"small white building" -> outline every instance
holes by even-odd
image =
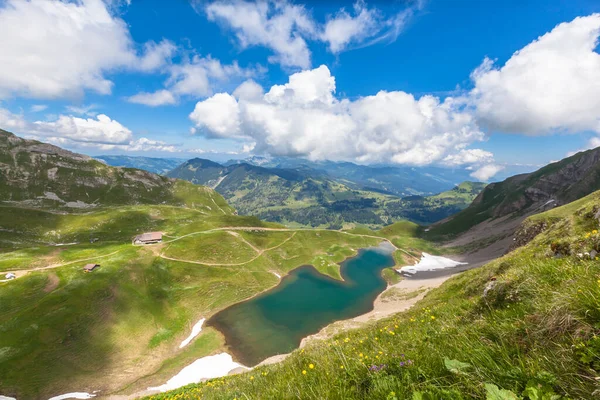
[[[17,276],[13,273],[10,273],[10,272],[5,275],[5,279],[9,280],[17,278],[15,277]]]

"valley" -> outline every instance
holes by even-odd
[[[535,303],[520,303],[516,294],[499,294],[499,304],[514,304],[514,310],[483,308],[479,292],[492,274],[510,291],[524,276],[510,265],[525,265],[530,274],[566,263],[579,274],[578,283],[595,272],[573,256],[590,251],[587,239],[596,237],[597,192],[571,203],[561,194],[572,180],[554,178],[566,171],[572,176],[593,176],[597,163],[579,161],[596,157],[596,152],[583,153],[530,175],[543,183],[553,178],[554,185],[536,191],[532,201],[515,201],[505,215],[486,206],[506,197],[503,186],[511,187],[511,179],[485,188],[468,183],[437,195],[399,198],[379,193],[376,201],[391,215],[395,204],[405,213],[407,203],[422,205],[422,218],[431,218],[433,206],[443,207],[454,202],[466,203],[483,189],[470,207],[427,228],[405,219],[385,226],[344,222],[338,230],[332,225],[266,222],[255,216],[239,215],[215,189],[134,169],[109,167],[88,157],[0,132],[4,195],[0,210],[0,273],[7,277],[0,284],[0,344],[2,395],[20,398],[45,399],[65,393],[87,393],[99,398],[121,399],[149,395],[153,398],[226,398],[257,393],[292,395],[288,390],[306,391],[302,378],[319,391],[311,398],[331,397],[380,398],[385,390],[448,394],[455,390],[483,394],[466,375],[458,381],[438,366],[440,358],[482,365],[494,382],[503,382],[497,366],[477,358],[482,347],[459,347],[473,342],[472,333],[462,330],[462,321],[479,321],[475,332],[484,338],[497,314],[541,312],[548,302],[537,289],[528,289]],[[367,194],[327,180],[308,178],[301,183],[336,189],[326,207],[372,199],[347,197]],[[542,368],[579,393],[590,389],[584,381],[570,380],[570,370],[559,371],[545,363]],[[491,225],[505,222],[503,240],[486,239],[477,223],[487,216]],[[407,368],[416,362],[438,380],[434,387],[423,382]],[[148,245],[133,243],[133,238],[145,232],[161,232],[162,241]],[[442,254],[467,263],[450,269],[432,255]],[[392,372],[389,383],[380,383],[371,366]],[[547,248],[570,248],[565,259],[549,256]],[[590,317],[573,316],[577,322],[565,329],[584,329]],[[260,193],[265,188],[244,178],[237,183]],[[563,280],[545,283],[554,289],[568,291]],[[568,203],[562,207],[547,207],[549,198]],[[327,380],[312,379],[313,369],[325,372]],[[549,351],[566,351],[562,344],[545,345]],[[510,337],[521,332],[493,325]],[[369,382],[366,389],[346,383],[358,380]],[[88,262],[99,265],[88,274],[82,270]],[[96,177],[90,180],[78,178],[81,170]],[[235,368],[242,376],[222,377]],[[582,242],[577,239],[585,231],[594,232]],[[504,256],[515,236],[514,251]],[[203,380],[191,389],[178,387]],[[580,195],[597,187],[591,182]],[[219,185],[230,185],[226,179],[217,178]],[[484,213],[471,210],[485,204]],[[429,266],[419,271],[419,259]],[[472,247],[456,247],[460,240]],[[578,340],[593,340],[583,333]],[[532,375],[527,366],[520,374]],[[267,173],[267,182],[278,181]],[[532,362],[523,354],[523,364]],[[458,338],[450,343],[448,334]]]
[[[404,219],[423,224],[429,224],[446,218],[467,207],[486,185],[482,183],[465,181],[459,184],[451,183],[448,178],[420,176],[405,170],[401,174],[392,167],[377,169],[385,178],[380,187],[373,181],[367,181],[365,177],[373,168],[346,163],[306,164],[291,163],[287,160],[281,160],[272,167],[239,162],[225,166],[211,161],[197,158],[186,162],[169,172],[166,176],[187,180],[193,183],[209,186],[221,194],[240,214],[256,216],[263,220],[280,223],[290,226],[307,226],[334,229],[349,228],[360,225],[376,228]],[[447,190],[437,194],[425,192],[435,187]],[[345,175],[347,168],[355,173]]]

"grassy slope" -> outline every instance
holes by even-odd
[[[198,197],[183,190],[178,194],[195,208],[164,205],[122,206],[79,214],[68,214],[3,206],[0,216],[0,271],[15,271],[58,264],[65,264],[57,268],[31,272],[15,280],[0,284],[0,303],[6,311],[0,314],[0,378],[2,394],[34,399],[76,390],[134,391],[163,382],[192,360],[224,349],[222,336],[208,327],[184,350],[178,350],[179,343],[188,335],[192,325],[200,319],[276,285],[279,281],[272,272],[284,274],[301,265],[311,264],[324,274],[339,278],[339,262],[356,253],[357,249],[378,244],[377,236],[386,236],[398,243],[408,231],[403,228],[376,232],[364,229],[354,235],[331,231],[233,231],[238,236],[214,229],[226,227],[279,227],[254,218],[230,215],[226,204],[215,207],[221,196]],[[165,231],[166,242],[188,234],[192,235],[157,247],[132,247],[130,241],[135,234],[151,230]],[[85,274],[80,270],[90,257],[102,266],[94,273]],[[196,262],[198,262],[243,263],[237,266],[208,266]],[[167,260],[156,255],[163,250],[166,255],[196,263]],[[232,245],[244,250],[241,254],[227,252]],[[78,243],[67,246],[56,246],[52,243]],[[417,254],[420,242],[411,242]],[[375,235],[371,239],[360,234]],[[98,240],[90,244],[90,236]]]
[[[597,260],[586,260],[573,255],[557,258],[551,249],[557,242],[568,243],[572,255],[600,248],[599,222],[592,216],[598,211],[600,191],[577,202],[536,216],[526,223],[546,222],[546,229],[527,245],[481,268],[469,271],[451,279],[438,289],[431,292],[412,309],[358,330],[350,331],[326,341],[316,342],[302,350],[296,351],[282,363],[259,368],[245,374],[217,379],[162,395],[152,396],[151,399],[234,399],[296,398],[309,399],[496,399],[590,399],[598,394],[600,369],[600,266]],[[483,292],[491,277],[496,277],[496,285],[485,298]],[[412,226],[405,224],[393,229],[412,230]]]

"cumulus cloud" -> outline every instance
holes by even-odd
[[[103,114],[99,114],[96,118],[87,118],[87,119],[63,115],[59,116],[57,120],[49,122],[45,121],[38,121],[34,122],[29,125],[30,129],[29,133],[41,136],[58,136],[78,142],[82,142],[101,143],[105,144],[116,143],[122,144],[128,142],[132,137],[132,132],[118,122]]]
[[[475,178],[479,181],[487,181],[495,175],[500,171],[504,169],[504,167],[496,164],[489,164],[481,167],[469,175]]]
[[[479,120],[483,126],[506,133],[522,133],[532,135],[542,135],[560,132],[571,133],[589,130],[600,132],[600,55],[595,51],[600,33],[600,13],[584,17],[579,17],[570,22],[559,24],[550,32],[542,36],[514,54],[502,67],[498,67],[488,58],[471,74],[475,86],[470,95]]]
[[[239,138],[256,143],[254,150],[282,156],[301,156],[316,160],[351,160],[365,163],[390,162],[412,165],[424,165],[444,162],[466,164],[479,164],[492,161],[491,154],[482,150],[463,150],[470,144],[484,139],[484,135],[479,129],[472,115],[464,109],[464,103],[451,98],[442,101],[433,95],[416,98],[411,94],[399,91],[383,92],[353,100],[335,98],[335,79],[325,65],[315,69],[300,72],[290,76],[288,83],[274,86],[263,96],[250,98],[236,97],[226,93],[220,93],[197,103],[190,117],[199,133],[212,137],[227,138]]]
[[[105,3],[100,0],[71,1],[19,0],[7,0],[0,5],[0,25],[2,29],[2,40],[0,44],[0,98],[15,95],[34,98],[46,98],[81,97],[86,89],[102,94],[110,94],[113,84],[105,75],[117,69],[150,71],[162,66],[172,54],[173,45],[168,42],[146,44],[143,52],[137,51],[126,24],[123,20],[110,14]]]
[[[234,97],[226,93],[219,93],[207,99],[196,104],[194,111],[190,114],[190,118],[197,123],[197,126],[206,128],[205,132],[209,136],[213,136],[223,138],[235,138],[241,136],[240,119],[238,103]]]
[[[209,20],[218,22],[233,31],[242,50],[252,46],[262,46],[270,49],[275,53],[268,60],[286,67],[310,68],[311,62],[311,54],[306,41],[320,41],[328,44],[328,49],[334,54],[348,49],[349,45],[362,46],[370,45],[385,40],[395,40],[409,18],[420,5],[418,1],[394,15],[388,16],[375,7],[369,8],[363,0],[357,1],[350,12],[343,8],[323,23],[317,22],[304,7],[287,1],[264,0],[256,2],[240,0],[219,0],[208,3],[200,3]]]
[[[0,108],[0,126],[4,129],[20,134],[42,138],[62,138],[69,141],[85,143],[106,144],[125,144],[132,140],[132,132],[127,128],[118,122],[103,114],[98,115],[96,118],[80,118],[68,115],[61,115],[56,119],[52,121],[27,121],[22,114],[15,114],[4,108]]]
[[[263,87],[251,79],[249,79],[241,84],[234,90],[233,95],[237,99],[244,99],[248,100],[257,99],[261,98],[264,92]]]
[[[150,151],[174,153],[192,152],[192,150],[183,148],[181,144],[171,144],[160,140],[150,139],[145,137],[134,138],[132,131],[117,121],[112,119],[106,115],[101,114],[94,118],[80,118],[68,115],[62,115],[53,121],[27,121],[22,114],[15,114],[4,108],[0,108],[0,124],[2,128],[23,136],[76,150],[86,150],[90,149],[106,151],[117,150],[129,152],[139,152]]]

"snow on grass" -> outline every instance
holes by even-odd
[[[7,396],[1,395],[0,396],[0,400],[16,400],[15,398]]]
[[[270,272],[277,277],[279,279],[281,279],[281,275],[273,271]]]
[[[194,325],[190,334],[185,340],[181,342],[179,348],[182,348],[189,344],[191,341],[193,339],[201,332],[203,323],[205,322],[205,318],[202,318]]]
[[[90,394],[86,392],[71,392],[73,393],[62,394],[64,395],[55,396],[49,399],[50,400],[54,400],[73,399],[89,399],[95,397],[95,395],[94,394]]]
[[[185,367],[176,375],[167,381],[167,383],[157,387],[149,387],[148,390],[163,392],[176,389],[189,384],[198,383],[203,380],[225,376],[231,371],[237,368],[247,368],[233,361],[232,357],[227,353],[222,353],[198,359],[191,364]]]
[[[405,266],[398,269],[397,271],[402,273],[415,274],[421,271],[430,271],[443,269],[455,267],[455,266],[467,264],[467,263],[455,261],[445,257],[439,256],[434,256],[424,252],[423,251],[421,259],[418,263],[413,266]]]

